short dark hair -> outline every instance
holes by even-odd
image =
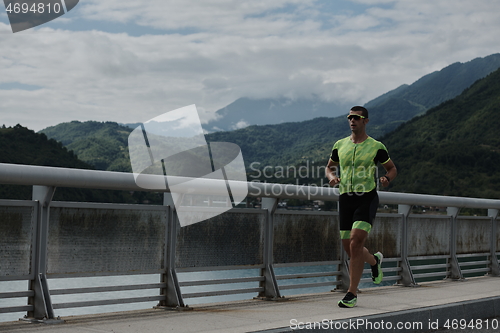
[[[351,111],[360,111],[362,112],[362,116],[366,117],[367,119],[368,117],[368,111],[365,107],[359,106],[353,106],[351,109]]]

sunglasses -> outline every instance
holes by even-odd
[[[351,114],[350,114],[346,117],[350,120],[354,119],[355,120],[366,119],[366,117],[361,115]]]

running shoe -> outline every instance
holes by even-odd
[[[372,270],[372,279],[374,284],[379,284],[382,282],[383,276],[383,272],[381,266],[383,259],[383,254],[380,252],[378,252],[374,254],[374,256],[377,262],[375,266],[371,266]]]
[[[347,308],[352,308],[356,306],[357,300],[357,296],[356,296],[350,292],[348,292],[343,299],[338,302],[338,306],[340,307]]]

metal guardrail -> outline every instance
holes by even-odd
[[[0,308],[0,312],[27,312],[27,317],[36,320],[52,320],[57,317],[54,310],[89,306],[158,301],[158,307],[187,308],[184,299],[235,294],[256,294],[260,299],[279,300],[285,290],[325,286],[346,289],[348,282],[347,258],[340,245],[337,212],[277,210],[279,199],[289,198],[338,201],[338,192],[334,188],[248,182],[249,196],[262,198],[262,209],[236,208],[202,223],[179,228],[169,192],[164,193],[164,206],[142,205],[53,202],[52,198],[57,187],[69,187],[134,191],[145,191],[135,184],[133,174],[125,173],[6,164],[0,164],[0,184],[33,185],[33,201],[0,200],[0,281],[29,281],[29,290],[0,293],[0,298],[27,298],[27,305]],[[419,280],[439,278],[461,279],[470,274],[488,274],[499,276],[500,236],[497,219],[500,208],[500,200],[379,192],[380,204],[398,204],[398,213],[379,213],[367,243],[367,247],[383,251],[385,280],[405,286],[416,286]],[[129,284],[57,289],[50,289],[48,279],[100,276],[123,276],[159,273],[161,279],[156,283]],[[139,296],[52,303],[57,296],[119,292],[140,292]],[[410,214],[414,205],[447,207],[446,215],[428,215]],[[478,208],[487,210],[487,216],[473,217],[459,216],[460,208]],[[215,271],[220,272],[219,277],[194,279],[184,277]],[[215,180],[207,180],[200,191],[212,194],[211,185]],[[291,267],[319,267],[323,269],[288,272]],[[222,286],[216,290],[199,289],[208,286]],[[367,277],[360,282],[372,281]]]

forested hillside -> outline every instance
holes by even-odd
[[[4,127],[0,129],[0,163],[8,163],[47,166],[55,166],[72,168],[89,169],[94,167],[78,159],[73,152],[68,150],[62,143],[52,139],[48,139],[46,135],[42,134],[37,134],[33,131],[19,125],[13,127]]]
[[[400,126],[393,132],[381,136],[380,126],[369,122],[367,129],[370,136],[380,139],[388,148],[391,156],[399,169],[399,176],[390,186],[389,191],[491,198],[500,198],[500,138],[498,134],[500,121],[500,69],[463,91],[461,95],[438,106]],[[349,135],[349,129],[343,116],[338,118],[320,118],[305,122],[266,126],[252,126],[238,131],[213,133],[208,136],[211,141],[231,141],[241,146],[247,166],[256,161],[252,169],[260,168],[257,172],[249,173],[250,179],[257,174],[261,181],[290,183],[295,181],[289,177],[282,177],[277,168],[293,166],[295,170],[307,165],[308,177],[300,177],[300,184],[321,184],[322,174],[312,172],[313,168],[326,164],[331,147],[336,139]],[[263,176],[262,169],[268,165],[267,174],[276,176],[272,178]]]
[[[38,134],[33,131],[19,125],[7,128],[6,127],[0,128],[0,163],[32,165],[87,169],[94,169],[93,166],[78,159],[76,155],[70,150],[63,146],[63,144],[53,139],[48,139],[45,134]],[[161,198],[157,195],[140,192],[133,193],[122,191],[112,191],[66,188],[57,188],[53,200],[64,201],[111,202],[124,203],[133,203],[144,202],[144,200],[161,202]],[[32,187],[28,186],[8,185],[0,184],[0,199],[18,199],[31,200]]]
[[[477,82],[458,97],[430,110],[423,116],[415,118],[399,127],[396,131],[381,138],[388,148],[393,159],[398,167],[399,175],[393,186],[392,191],[491,198],[500,198],[500,139],[498,132],[500,125],[500,69]]]
[[[500,54],[497,53],[483,58],[477,58],[465,63],[455,63],[448,66],[439,71],[434,72],[424,76],[410,85],[403,85],[365,104],[372,114],[372,125],[378,125],[383,132],[389,132],[395,129],[399,125],[418,115],[423,113],[429,109],[457,96],[476,81],[484,77],[500,68]]]
[[[435,107],[404,124],[393,122],[398,105],[395,101],[383,114],[370,111],[369,135],[385,143],[401,174],[388,190],[394,191],[494,198],[500,197],[500,141],[497,136],[500,90],[500,72],[497,70],[467,89],[459,96]],[[324,175],[316,168],[326,165],[331,148],[336,140],[350,134],[345,116],[335,118],[318,118],[302,122],[292,122],[275,125],[253,126],[230,132],[217,132],[206,135],[208,142],[231,142],[240,145],[250,181],[257,179],[270,182],[296,183],[296,175],[276,176],[276,171],[307,166],[309,171],[306,177],[300,177],[299,184],[321,184]],[[50,137],[60,140],[80,158],[100,169],[131,172],[127,144],[128,135],[132,129],[110,122],[72,122],[57,125],[42,131]],[[378,100],[379,106],[398,96],[407,96],[416,87],[420,87],[422,95],[429,92],[420,81],[411,90],[404,86]],[[450,79],[460,77],[460,68],[456,68]],[[264,177],[262,171],[265,167],[274,177]],[[394,132],[387,134],[387,129],[399,125]],[[397,97],[401,103],[411,103]],[[388,128],[384,122],[392,123]],[[419,97],[422,102],[426,99]]]
[[[131,128],[117,124],[116,122],[105,122],[89,121],[85,122],[73,121],[72,122],[59,124],[40,131],[51,138],[61,142],[68,150],[72,150],[77,155],[79,159],[93,166],[97,169],[102,170],[125,172],[131,172],[128,151],[128,136],[132,130]]]
[[[321,117],[301,122],[290,122],[273,125],[256,125],[233,131],[211,133],[206,136],[208,141],[224,141],[236,143],[241,147],[247,169],[250,173],[255,168],[263,168],[267,166],[298,166],[308,162],[326,163],[328,152],[336,140],[349,134],[349,129],[344,115],[336,118]],[[456,63],[425,76],[410,85],[404,85],[377,98],[366,104],[370,111],[370,135],[376,138],[393,130],[406,121],[443,101],[458,95],[477,79],[500,67],[500,54],[494,54],[487,57],[475,59],[465,63]],[[131,172],[128,151],[128,136],[133,129],[113,122],[102,122],[90,121],[84,122],[74,121],[57,125],[42,130],[48,137],[60,141],[80,159],[101,170]],[[253,117],[257,113],[246,111]],[[237,109],[231,111],[239,113]],[[254,168],[250,168],[253,162]]]

